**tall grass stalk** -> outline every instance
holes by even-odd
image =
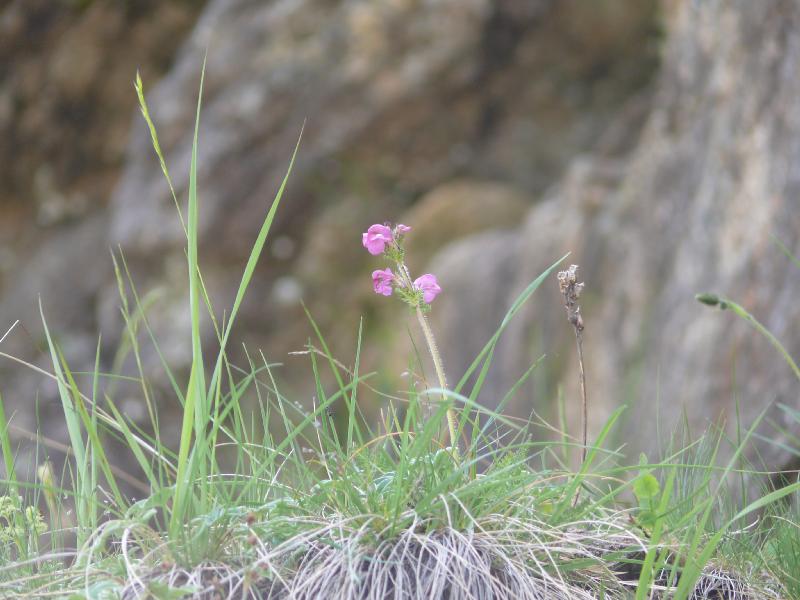
[[[189,277],[189,294],[191,321],[192,366],[183,404],[183,419],[178,453],[174,503],[170,515],[170,537],[175,539],[179,538],[188,515],[207,511],[210,507],[209,476],[215,467],[209,465],[209,453],[214,453],[217,446],[217,437],[220,433],[221,379],[223,369],[226,365],[226,350],[228,341],[246,291],[252,278],[288,181],[300,143],[299,139],[284,177],[256,238],[239,284],[231,311],[223,327],[214,368],[206,388],[205,363],[201,338],[201,297],[204,293],[198,263],[198,226],[199,204],[197,190],[197,157],[203,82],[205,76],[201,75],[200,90],[198,95],[189,179],[187,219],[185,225],[187,237],[187,258]],[[142,113],[149,127],[154,148],[171,191],[175,198],[182,226],[184,222],[159,143],[157,133],[147,106],[141,80],[137,74],[136,87]],[[232,402],[224,413],[237,409],[238,403]],[[190,511],[190,502],[200,502]],[[211,431],[206,427],[210,421],[213,425]],[[213,317],[213,311],[209,305],[209,314]],[[194,495],[199,488],[199,498]]]

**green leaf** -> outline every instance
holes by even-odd
[[[641,506],[642,504],[648,504],[660,495],[660,485],[656,477],[649,472],[641,473],[634,482],[633,489],[635,495]]]
[[[652,510],[648,509],[641,509],[638,513],[636,518],[639,524],[643,527],[649,530],[653,529],[658,521],[658,516],[656,512]]]
[[[172,588],[165,584],[156,581],[152,581],[147,584],[147,591],[151,596],[157,600],[181,600],[188,594],[193,594],[196,590],[192,588],[185,587],[177,588]]]

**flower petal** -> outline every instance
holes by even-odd
[[[442,290],[439,285],[435,275],[431,274],[424,274],[416,279],[413,286],[423,292],[423,301],[428,304],[430,304]]]
[[[380,295],[389,296],[392,294],[393,290],[392,284],[394,280],[394,275],[391,270],[388,268],[383,270],[375,270],[372,274],[373,286],[375,293]]]

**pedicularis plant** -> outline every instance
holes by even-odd
[[[430,305],[441,291],[435,275],[428,273],[421,276],[412,281],[410,273],[404,261],[404,254],[403,241],[405,234],[411,231],[410,227],[399,223],[392,229],[389,225],[373,224],[362,236],[362,245],[373,255],[383,255],[395,264],[397,273],[392,272],[391,268],[373,271],[372,276],[374,289],[377,294],[389,296],[396,290],[401,299],[414,309],[419,308],[424,312],[430,311]]]
[[[405,254],[403,243],[405,235],[411,231],[410,227],[399,223],[393,228],[388,224],[372,224],[362,235],[362,243],[369,253],[375,256],[383,256],[395,265],[395,272],[390,268],[372,271],[374,293],[390,297],[394,292],[415,311],[433,362],[439,385],[442,390],[447,390],[447,382],[440,354],[432,330],[425,314],[430,311],[430,305],[442,290],[435,275],[427,273],[413,279],[405,261]],[[458,456],[458,441],[457,437],[458,425],[455,413],[452,408],[447,408],[446,417],[450,442],[454,456]],[[446,401],[444,394],[441,400]]]

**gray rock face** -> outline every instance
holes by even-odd
[[[302,125],[306,123],[299,158],[266,255],[240,317],[239,337],[279,359],[305,342],[309,332],[296,299],[303,297],[339,351],[350,353],[358,316],[367,313],[373,336],[364,353],[364,368],[381,364],[387,325],[374,322],[390,313],[370,291],[368,274],[376,262],[360,248],[360,232],[372,222],[411,217],[423,247],[414,262],[438,274],[445,289],[432,314],[452,380],[459,376],[525,284],[566,251],[582,268],[592,426],[596,430],[619,402],[632,404],[623,436],[633,449],[653,446],[656,405],[666,431],[685,408],[698,429],[724,413],[732,422],[735,389],[746,423],[773,401],[797,404],[797,384],[778,356],[742,322],[701,306],[692,299],[697,291],[716,291],[741,301],[798,356],[798,273],[772,244],[773,233],[798,254],[800,222],[798,203],[800,105],[797,74],[799,8],[792,2],[666,2],[659,72],[656,2],[553,0],[330,0],[209,0],[190,34],[182,35],[191,19],[178,9],[171,48],[180,47],[161,81],[145,76],[148,99],[179,197],[185,197],[197,89],[204,53],[208,50],[200,141],[201,263],[219,313],[229,305],[244,259],[285,169]],[[34,339],[15,334],[2,348],[34,358],[39,338],[34,297],[40,291],[76,369],[91,367],[97,330],[103,330],[108,366],[121,328],[107,247],[121,244],[140,291],[157,291],[151,315],[165,354],[178,372],[188,363],[184,243],[174,207],[141,118],[131,121],[133,68],[127,55],[118,63],[75,60],[90,73],[122,72],[131,103],[113,122],[114,140],[105,145],[106,120],[91,121],[84,153],[103,154],[102,175],[86,183],[90,200],[81,202],[82,178],[61,180],[70,165],[60,163],[34,177],[30,166],[52,151],[53,143],[9,167],[15,146],[0,140],[0,173],[13,172],[14,193],[3,192],[0,313],[24,320]],[[520,414],[551,411],[557,384],[575,385],[574,344],[554,281],[542,288],[500,346],[484,400],[494,403],[534,359],[547,352],[545,368],[513,408]],[[35,377],[15,369],[0,373],[0,391],[30,429]],[[35,84],[0,74],[0,123],[9,123],[9,91],[37,89]],[[101,95],[93,114],[118,115],[118,95]],[[58,406],[43,412],[49,435],[61,438]],[[26,177],[45,211],[24,205]],[[288,363],[285,378],[302,382],[307,372]],[[70,57],[68,44],[53,69],[62,75]],[[23,135],[35,138],[37,110],[32,112]],[[762,447],[774,467],[788,458]],[[91,39],[85,21],[71,39]],[[157,357],[149,351],[145,368],[157,373]],[[43,404],[55,399],[53,388],[41,387]],[[443,220],[441,205],[465,215]],[[132,136],[123,159],[124,133],[132,122]],[[575,389],[564,390],[573,418]],[[119,35],[97,46],[117,47]]]
[[[203,3],[164,2],[160,0],[144,0],[134,3],[82,2],[50,2],[46,0],[11,0],[0,5],[0,234],[0,338],[16,319],[21,322],[0,346],[0,350],[25,360],[47,365],[37,299],[40,295],[49,325],[77,370],[91,366],[97,341],[99,301],[107,287],[113,289],[108,236],[108,200],[126,153],[128,127],[137,101],[130,85],[137,69],[149,80],[165,72],[182,38],[190,30]],[[32,432],[39,426],[42,434],[63,441],[64,422],[55,388],[40,375],[5,359],[0,362],[0,390],[14,426]],[[34,467],[30,444],[16,456],[19,472],[30,472]]]
[[[624,2],[592,5],[581,2],[533,2],[470,0],[312,3],[288,0],[265,4],[249,0],[211,2],[169,73],[148,96],[179,197],[187,190],[196,91],[206,47],[208,51],[200,138],[199,185],[202,206],[201,229],[206,282],[225,303],[260,222],[287,167],[288,156],[305,121],[301,152],[276,227],[276,245],[260,269],[255,288],[241,315],[241,327],[271,351],[282,352],[302,345],[307,334],[300,312],[285,299],[303,296],[324,327],[347,324],[349,341],[358,316],[375,304],[363,279],[371,263],[359,245],[360,233],[369,223],[397,217],[429,190],[462,175],[484,181],[509,181],[522,191],[505,193],[527,202],[553,180],[574,153],[595,145],[610,116],[647,82],[657,62],[651,43],[655,8],[652,3]],[[167,287],[169,296],[180,296],[185,278],[168,276],[169,265],[183,261],[183,235],[144,126],[135,128],[128,160],[110,207],[110,238],[123,246],[138,280]],[[182,304],[162,305],[165,338],[186,340],[188,323],[180,319]],[[630,135],[607,140],[608,152],[620,152],[631,142]],[[483,205],[486,223],[502,225],[505,218]],[[111,340],[119,322],[103,322],[103,331]],[[442,234],[438,247],[457,234]]]
[[[208,49],[199,171],[204,207],[203,233],[232,240],[223,245],[245,252],[249,245],[238,237],[253,233],[253,219],[260,217],[276,189],[303,124],[307,120],[294,186],[296,201],[284,211],[284,220],[309,208],[311,201],[344,192],[357,193],[353,179],[368,192],[387,194],[404,203],[435,184],[459,172],[513,179],[535,189],[543,188],[576,150],[589,147],[604,128],[603,119],[651,74],[654,56],[635,56],[615,35],[642,49],[653,7],[646,3],[620,4],[617,8],[590,8],[579,2],[400,1],[379,3],[345,1],[313,4],[297,0],[264,3],[247,0],[211,2],[171,72],[149,96],[178,192],[186,191],[196,93],[205,49]],[[127,165],[113,200],[111,238],[138,253],[182,245],[182,236],[167,189],[154,162],[146,129],[137,127]],[[605,38],[581,31],[594,18],[610,29]],[[589,70],[604,68],[611,72],[584,85],[580,78]],[[570,46],[570,36],[584,36],[585,49]],[[387,192],[386,180],[399,189]]]
[[[611,410],[623,401],[631,405],[622,437],[632,451],[654,447],[659,414],[663,441],[685,412],[695,433],[720,419],[734,432],[737,397],[746,427],[765,409],[769,417],[786,426],[776,403],[798,407],[798,380],[772,347],[743,321],[730,314],[711,310],[694,301],[694,293],[710,291],[738,300],[784,343],[792,355],[799,356],[800,273],[773,243],[772,235],[780,239],[797,255],[800,251],[800,84],[794,74],[800,59],[800,7],[794,3],[681,2],[670,16],[663,66],[643,135],[627,159],[612,162],[597,156],[574,162],[564,179],[531,212],[513,237],[505,235],[497,253],[479,236],[444,251],[434,264],[445,273],[443,288],[465,286],[472,279],[471,268],[478,260],[483,289],[504,286],[510,270],[516,283],[504,303],[556,258],[571,250],[570,262],[580,263],[586,284],[584,295],[585,340],[592,424],[596,432]],[[575,424],[579,409],[574,344],[553,280],[537,297],[504,344],[490,388],[504,391],[539,353],[548,351],[557,381],[574,382],[565,395]],[[436,323],[450,348],[474,350],[475,328],[484,327],[484,338],[499,320],[496,311],[484,308],[487,319],[451,322],[446,316]],[[768,443],[758,443],[762,457],[770,467],[790,466],[791,456]],[[518,397],[517,412],[526,413],[533,407],[546,413],[553,397],[550,393]],[[466,294],[460,299],[464,315],[480,306]],[[458,373],[467,357],[450,356],[450,368]],[[768,436],[781,442],[781,435],[767,427]]]

